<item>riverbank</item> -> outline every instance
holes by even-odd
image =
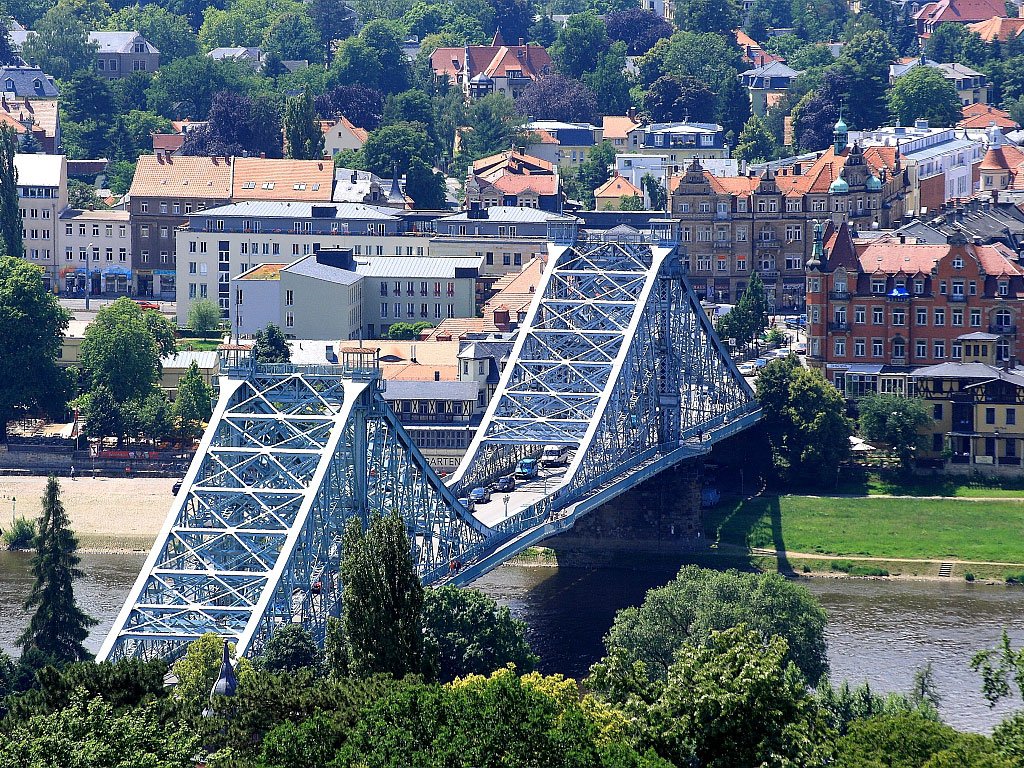
[[[164,522],[173,499],[172,490],[175,478],[103,478],[81,477],[73,480],[61,478],[62,501],[69,517],[71,527],[78,537],[80,549],[84,551],[105,552],[146,551],[150,549]],[[39,476],[0,477],[0,529],[9,526],[12,509],[17,516],[35,519],[42,514],[41,498],[48,478]]]

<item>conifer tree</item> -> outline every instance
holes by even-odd
[[[14,156],[17,152],[18,140],[15,131],[10,126],[0,126],[0,254],[23,258],[24,252],[22,237],[22,219],[19,204],[17,188],[17,173],[14,163]]]
[[[310,160],[323,158],[324,135],[317,120],[311,93],[307,87],[303,95],[288,100],[284,122],[288,158]]]
[[[60,497],[60,484],[51,474],[42,498],[43,514],[39,521],[35,555],[31,564],[35,582],[23,608],[34,611],[28,627],[17,641],[25,652],[35,649],[56,660],[74,662],[90,659],[92,655],[85,649],[83,642],[88,635],[88,628],[96,624],[96,620],[84,613],[74,601],[73,581],[84,574],[78,569],[77,538],[68,526],[69,520]]]

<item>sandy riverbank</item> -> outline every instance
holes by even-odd
[[[163,524],[173,499],[171,491],[175,478],[79,478],[73,481],[61,477],[62,499],[71,521],[71,526],[78,536],[81,550],[149,550]],[[0,477],[0,529],[9,525],[13,497],[17,515],[35,518],[41,514],[41,498],[46,482],[46,477],[31,476],[27,477]]]

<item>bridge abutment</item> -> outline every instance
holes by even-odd
[[[589,566],[614,563],[628,567],[644,568],[644,562],[653,556],[657,560],[701,549],[706,545],[702,528],[701,499],[703,472],[703,458],[687,460],[662,472],[579,519],[573,528],[555,537],[545,540],[542,545],[555,551],[559,565],[570,566]]]

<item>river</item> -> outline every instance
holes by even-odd
[[[958,729],[987,732],[1013,709],[1009,704],[990,711],[980,693],[979,679],[968,667],[973,652],[995,644],[1005,626],[1016,646],[1024,642],[1024,588],[950,582],[849,579],[811,579],[804,582],[829,613],[827,637],[833,681],[867,682],[878,692],[907,690],[915,671],[931,661],[942,702],[941,711],[944,720]],[[505,566],[478,580],[477,586],[506,605],[529,625],[530,641],[542,659],[541,671],[580,677],[603,652],[601,639],[619,608],[641,602],[646,590],[670,580],[675,571],[656,572]],[[144,555],[82,553],[82,567],[87,576],[76,584],[76,594],[83,608],[99,621],[86,644],[95,651],[110,627],[144,559]],[[27,618],[19,608],[31,585],[27,554],[0,552],[0,647],[10,651]]]

